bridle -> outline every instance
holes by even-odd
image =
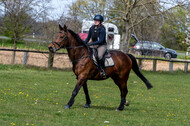
[[[76,53],[75,49],[77,48],[81,48],[86,46],[88,51],[88,55],[87,56],[83,56],[77,59],[72,61],[73,65],[78,61],[80,60],[91,56],[90,54],[90,50],[88,46],[89,45],[84,44],[86,45],[74,46],[64,46],[64,43],[64,42],[67,38],[69,42],[70,40],[68,37],[68,29],[64,38],[61,42],[62,43],[63,43],[62,45],[61,45],[55,41],[50,42],[56,47],[55,45],[56,45],[60,48],[59,49],[63,48],[70,49],[74,49],[74,60],[75,58],[75,51]],[[63,33],[61,30],[59,33]]]
[[[61,42],[62,43],[63,41],[63,45],[62,46],[58,43],[55,41],[50,42],[55,46],[56,45],[60,48],[58,49],[65,48],[64,46],[64,42],[68,37],[67,38],[68,34],[68,30],[64,38]],[[59,33],[63,33],[61,30]]]

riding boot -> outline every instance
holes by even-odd
[[[104,78],[106,78],[105,66],[104,61],[102,58],[100,61],[99,59],[99,64],[101,71],[101,76]]]

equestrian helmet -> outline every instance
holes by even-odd
[[[99,15],[95,15],[94,20],[97,20],[103,22],[104,18],[103,20],[103,16]]]

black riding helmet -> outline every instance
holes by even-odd
[[[99,15],[95,15],[94,20],[97,20],[103,22],[104,21],[103,16]]]

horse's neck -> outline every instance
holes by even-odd
[[[71,39],[70,39],[69,43],[69,47],[67,48],[68,54],[69,57],[72,62],[74,62],[84,56],[88,54],[88,52],[87,48],[83,45],[76,41],[77,40],[73,38]]]

